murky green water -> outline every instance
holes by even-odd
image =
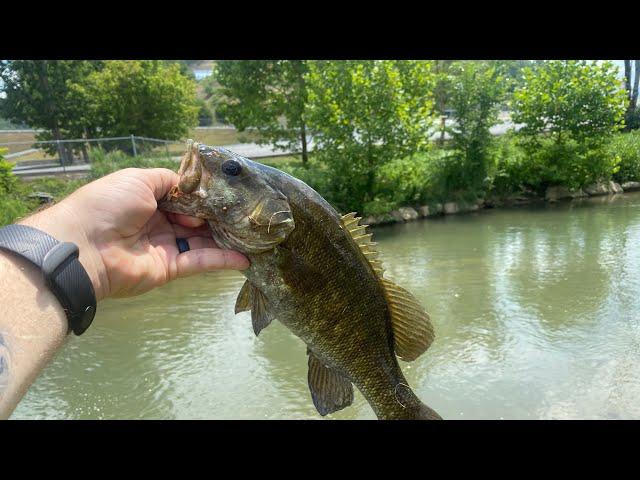
[[[389,277],[413,292],[429,309],[436,327],[437,339],[425,356],[403,367],[418,396],[448,419],[640,418],[640,193],[626,195],[544,207],[489,211],[376,229],[376,234]],[[197,278],[181,280],[141,297],[103,303],[94,324],[82,338],[74,338],[41,376],[14,413],[13,418],[318,419],[306,386],[306,358],[304,345],[277,322],[254,338],[248,313],[233,316],[233,304],[244,278],[234,272],[217,272]],[[327,418],[376,418],[357,390],[354,405]]]

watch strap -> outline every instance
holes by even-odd
[[[91,324],[95,315],[96,307],[96,301],[95,292],[91,281],[86,271],[78,259],[78,248],[75,244],[68,242],[59,242],[53,237],[37,229],[23,225],[13,225],[0,228],[0,249],[13,253],[26,259],[32,263],[42,271],[45,283],[59,301],[64,310],[69,322],[69,329],[77,335],[81,335]]]

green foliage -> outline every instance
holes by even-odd
[[[450,188],[454,190],[473,190],[481,188],[486,184],[489,166],[489,150],[494,139],[490,132],[490,128],[497,123],[500,103],[505,93],[506,80],[499,67],[493,62],[457,62],[452,69],[449,105],[455,112],[455,125],[448,129],[452,137],[451,145],[455,156],[450,162],[460,174],[449,176]]]
[[[447,109],[451,84],[451,68],[454,61],[448,60],[434,60],[433,64],[434,84],[433,88],[434,106],[439,116],[445,115]]]
[[[198,113],[198,122],[199,126],[208,126],[212,125],[213,121],[213,114],[210,107],[205,100],[202,99],[197,101],[199,110]]]
[[[307,108],[307,118],[316,142],[315,152],[319,162],[325,165],[330,175],[327,181],[327,188],[334,203],[340,211],[364,211],[365,205],[375,201],[378,191],[376,179],[377,171],[392,160],[427,150],[430,144],[428,134],[432,123],[433,101],[431,93],[434,81],[431,62],[421,61],[318,61],[310,63],[307,83],[309,90],[309,104]]]
[[[625,127],[630,130],[635,130],[640,129],[640,108],[636,107],[635,109],[629,109],[625,117]]]
[[[199,109],[195,99],[195,82],[181,73],[178,64],[159,61],[125,61],[113,60],[104,62],[104,67],[100,70],[92,73],[71,87],[75,95],[82,99],[90,135],[103,137],[112,136],[116,137],[132,135],[173,140],[177,140],[186,135],[191,127],[196,126]]]
[[[37,140],[45,140],[69,138],[80,138],[89,128],[83,101],[72,88],[74,82],[82,81],[86,76],[102,67],[102,61],[66,60],[9,60],[0,62],[0,81],[4,84],[3,91],[6,97],[0,105],[0,115],[16,123],[27,124],[34,128],[46,130],[37,134]],[[44,147],[48,153],[53,154],[57,149],[60,157],[68,163],[70,145]]]
[[[495,167],[492,183],[493,193],[506,194],[527,189],[543,194],[546,188],[553,185],[562,185],[572,189],[577,189],[598,181],[609,179],[617,172],[619,159],[608,153],[604,145],[580,144],[574,140],[567,140],[560,143],[551,138],[538,139],[538,149],[523,148],[521,143],[511,137],[506,137],[494,151]]]
[[[524,81],[524,70],[527,68],[535,68],[535,66],[545,62],[540,60],[501,60],[491,62],[503,71],[507,81],[505,87],[509,93],[513,93],[515,89],[523,85]]]
[[[165,157],[130,156],[123,152],[119,151],[106,152],[100,149],[96,149],[91,152],[92,163],[91,164],[91,178],[96,179],[104,176],[121,169],[128,168],[166,168],[177,171],[180,163]]]
[[[615,158],[619,161],[619,170],[614,174],[614,178],[617,182],[636,181],[640,181],[640,131],[632,131],[627,133],[622,133],[615,135],[607,146],[608,157]]]
[[[498,184],[506,178],[518,178],[519,183],[540,191],[550,185],[559,184],[575,189],[596,181],[608,179],[617,172],[619,158],[607,153],[605,146],[615,132],[622,127],[625,108],[625,95],[616,76],[616,70],[611,62],[563,61],[548,61],[537,64],[534,68],[525,68],[523,72],[523,84],[514,94],[512,121],[525,124],[517,135],[526,154],[524,162],[518,163],[519,173],[514,172],[515,162],[501,163],[498,167],[499,175],[504,175]]]
[[[6,97],[2,103],[2,116],[16,123],[27,124],[34,128],[44,129],[50,132],[48,136],[59,134],[63,136],[78,135],[78,130],[82,130],[83,125],[82,104],[71,88],[72,84],[85,78],[89,73],[101,68],[103,62],[97,61],[69,60],[5,60],[0,63],[0,77]]]
[[[3,156],[6,150],[0,149],[0,226],[10,224],[27,214],[34,206],[35,202],[31,201],[26,198],[26,191],[12,173],[13,164],[5,160]]]
[[[422,205],[434,200],[439,200],[439,180],[436,176],[437,171],[434,167],[446,153],[441,150],[434,150],[402,158],[395,159],[384,165],[376,173],[377,195],[373,200],[365,204],[363,211],[366,214],[379,215],[401,206],[414,205]]]
[[[489,175],[491,181],[488,187],[488,191],[500,197],[507,196],[513,193],[519,192],[526,188],[530,188],[532,184],[537,185],[541,184],[536,179],[535,175],[540,174],[533,170],[523,149],[518,146],[512,135],[507,134],[496,140],[491,150],[491,167]]]
[[[307,102],[307,89],[305,77],[307,70],[307,62],[302,60],[246,60],[234,61],[218,61],[214,72],[215,80],[220,87],[216,88],[213,78],[206,86],[207,92],[216,96],[216,113],[230,122],[240,131],[250,128],[258,129],[262,143],[270,143],[277,147],[291,149],[298,149],[306,135],[305,110]]]
[[[575,141],[582,145],[602,145],[617,130],[621,128],[626,105],[625,94],[616,75],[616,69],[611,62],[563,61],[556,60],[544,62],[523,70],[523,84],[513,94],[513,123],[524,123],[523,127],[518,133],[529,142],[530,151],[536,149],[542,137],[549,136],[559,145],[565,142]]]
[[[69,179],[54,177],[45,177],[29,181],[26,185],[31,192],[45,192],[53,196],[56,202],[61,200],[82,186],[87,183],[87,179],[82,178],[76,179]]]
[[[7,151],[0,148],[0,195],[4,195],[12,193],[16,190],[17,180],[12,172],[13,164],[5,160],[3,154]]]

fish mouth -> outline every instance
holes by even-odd
[[[158,208],[164,211],[194,216],[201,218],[206,218],[205,214],[201,210],[201,203],[208,195],[203,184],[207,175],[200,152],[200,144],[191,140],[187,140],[187,150],[181,161],[178,173],[179,179],[177,184],[173,186],[163,200],[158,203]]]
[[[192,140],[188,140],[187,145],[187,151],[183,157],[178,171],[179,181],[177,186],[177,190],[182,193],[190,194],[200,185],[202,177],[202,169],[203,165],[199,153],[199,144]]]

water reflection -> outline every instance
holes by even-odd
[[[640,193],[547,206],[491,211],[381,228],[375,231],[388,277],[413,292],[429,309],[438,335],[427,355],[412,363],[402,363],[407,378],[421,398],[446,418],[640,418],[640,320]],[[233,315],[233,304],[244,279],[235,272],[215,272],[196,279],[184,279],[138,298],[107,302],[101,308],[93,327],[82,337],[72,341],[34,385],[13,416],[19,418],[319,418],[311,402],[307,384],[307,359],[303,343],[276,321],[255,338],[248,313]],[[327,418],[376,418],[358,391],[353,406]]]

